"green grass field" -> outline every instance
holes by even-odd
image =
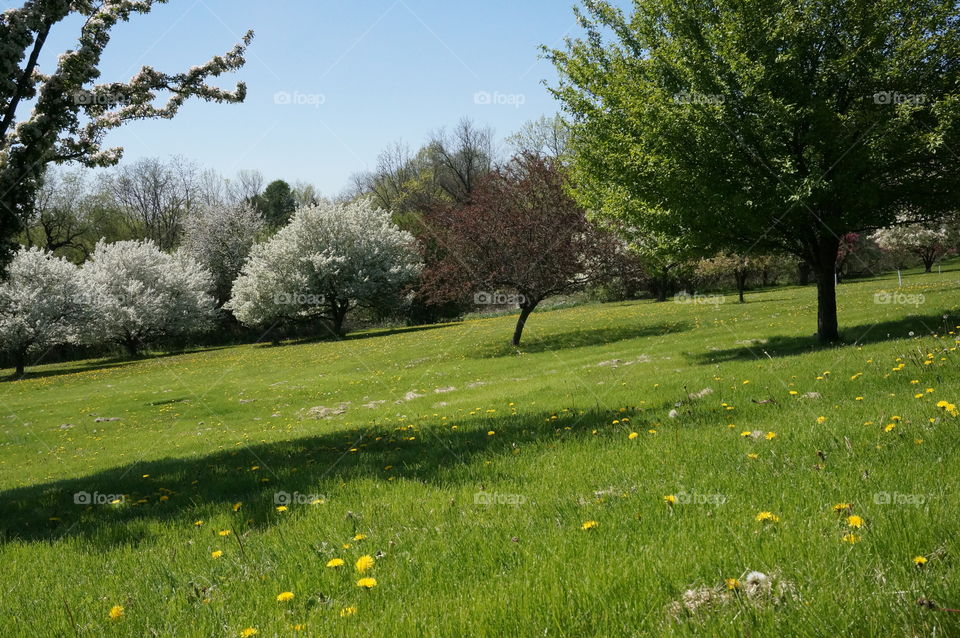
[[[90,361],[34,368],[24,381],[0,383],[0,561],[7,575],[0,584],[0,636],[244,636],[491,636],[960,636],[960,599],[960,438],[958,353],[960,268],[937,274],[908,273],[900,296],[878,304],[877,293],[897,290],[896,276],[842,284],[838,292],[847,346],[821,349],[815,343],[815,289],[786,287],[750,294],[746,304],[638,302],[583,306],[533,314],[520,352],[509,347],[513,316],[354,335],[346,341],[223,348],[123,363]],[[361,575],[355,563],[364,555],[374,561]],[[376,587],[357,586],[371,576]]]

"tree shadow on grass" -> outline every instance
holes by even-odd
[[[890,341],[908,339],[912,337],[934,334],[945,334],[960,323],[960,316],[937,313],[924,315],[912,315],[889,321],[862,324],[843,328],[841,332],[841,342],[834,344],[822,344],[815,335],[805,336],[778,336],[755,340],[730,348],[698,353],[684,353],[685,357],[692,362],[703,366],[731,361],[750,360],[766,357],[790,357],[818,351]]]
[[[691,324],[686,321],[675,321],[677,322],[642,325],[617,325],[598,328],[576,330],[560,333],[554,333],[544,336],[534,336],[523,341],[518,348],[509,343],[509,334],[504,333],[503,341],[478,348],[467,355],[473,358],[494,358],[517,354],[528,354],[610,344],[620,341],[643,337],[652,337],[683,332],[691,329]]]
[[[461,321],[457,320],[443,323],[376,329],[348,334],[341,338],[337,339],[331,333],[297,337],[284,342],[279,345],[305,345],[305,344],[360,340],[374,338],[447,328],[461,325]],[[271,346],[272,344],[267,343],[262,345]]]
[[[31,364],[31,366],[57,365],[56,369],[38,370],[28,366],[23,377],[14,377],[10,375],[0,375],[0,383],[36,379],[119,368],[138,363],[179,356],[224,349],[230,346],[205,346],[200,347],[153,354],[144,354],[136,357],[122,356],[115,356],[51,364],[45,364],[41,361]]]
[[[214,525],[195,526],[195,521],[226,515],[233,517],[227,526],[236,534],[276,524],[291,513],[277,512],[277,505],[287,505],[290,511],[310,506],[308,495],[327,495],[335,503],[345,484],[357,480],[408,480],[448,487],[474,483],[473,468],[496,456],[512,455],[515,449],[589,437],[593,430],[620,435],[622,426],[611,425],[611,416],[636,415],[634,427],[644,427],[645,414],[598,409],[585,412],[536,413],[488,418],[477,417],[459,423],[457,429],[437,425],[399,431],[394,424],[342,430],[312,437],[263,444],[199,457],[169,458],[120,466],[82,477],[0,491],[0,542],[48,542],[75,537],[105,550],[117,545],[134,545],[149,540],[148,522],[170,525],[187,533],[215,534]],[[484,468],[483,480],[490,482],[490,468]],[[235,512],[232,505],[239,502],[243,506]]]

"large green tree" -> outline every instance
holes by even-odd
[[[602,0],[586,0],[577,13],[587,37],[568,40],[566,48],[546,51],[560,72],[560,82],[552,89],[572,117],[573,176],[583,205],[603,215],[622,219],[638,229],[683,236],[706,250],[733,250],[741,253],[788,252],[808,263],[818,278],[818,333],[825,342],[839,339],[834,270],[842,236],[886,226],[904,215],[914,219],[934,219],[957,207],[960,101],[960,24],[955,0],[636,0],[630,16]]]
[[[253,33],[249,31],[233,49],[183,73],[167,74],[145,66],[128,81],[98,83],[100,60],[114,27],[136,15],[149,13],[153,7],[168,0],[26,0],[23,5],[0,13],[0,274],[13,252],[12,239],[31,215],[33,203],[48,164],[74,161],[87,166],[106,166],[118,163],[123,149],[101,147],[106,133],[132,120],[173,117],[188,97],[220,102],[240,102],[247,91],[241,82],[232,92],[206,84],[208,79],[240,68]],[[80,17],[78,40],[73,48],[61,54],[49,70],[40,69],[40,57],[52,29],[71,17]],[[165,102],[157,103],[159,93],[168,96]]]

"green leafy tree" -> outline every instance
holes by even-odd
[[[115,26],[138,14],[145,14],[166,0],[28,0],[19,8],[9,9],[0,14],[0,272],[13,253],[11,238],[21,231],[24,221],[31,217],[33,202],[48,164],[74,161],[87,166],[108,166],[118,163],[123,149],[102,147],[106,133],[132,120],[174,117],[185,101],[192,97],[218,102],[243,102],[247,88],[240,82],[232,92],[206,84],[208,79],[243,67],[245,50],[254,35],[249,31],[230,52],[178,74],[166,74],[149,67],[143,67],[129,81],[97,83],[101,57]],[[75,23],[80,25],[78,43],[58,57],[53,68],[43,73],[38,66],[40,55],[53,28],[63,22]],[[157,103],[158,91],[170,95],[166,102]],[[23,106],[32,100],[31,109],[22,120]]]
[[[288,183],[282,180],[277,180],[270,183],[261,195],[256,198],[255,204],[262,214],[268,225],[275,230],[287,224],[297,207],[297,201],[293,190]]]
[[[954,0],[813,0],[804,4],[779,0],[636,0],[630,17],[604,0],[586,0],[577,13],[587,37],[570,40],[564,49],[547,51],[561,76],[553,90],[571,117],[576,192],[584,207],[642,228],[686,238],[702,250],[793,254],[810,266],[818,286],[818,332],[824,342],[839,339],[834,273],[842,236],[886,226],[905,214],[917,219],[937,219],[956,207],[960,186],[956,149],[960,138],[960,17]]]

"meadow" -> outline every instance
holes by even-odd
[[[821,347],[815,337],[816,290],[792,286],[748,293],[745,305],[732,296],[585,305],[533,314],[519,350],[508,346],[515,316],[473,318],[456,323],[357,333],[342,341],[230,347],[129,361],[97,360],[36,367],[23,380],[0,383],[0,562],[8,575],[0,585],[0,636],[20,636],[829,636],[960,636],[960,503],[958,335],[960,331],[960,264],[934,274],[908,272],[900,289],[895,276],[843,283],[838,292],[845,346]]]

